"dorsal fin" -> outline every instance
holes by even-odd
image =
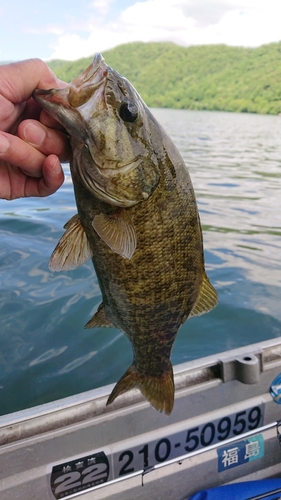
[[[49,267],[51,271],[72,270],[87,262],[93,255],[92,251],[88,242],[85,230],[77,213],[66,223],[64,227],[66,231],[60,239],[51,256],[49,263]]]
[[[127,259],[131,259],[135,251],[137,243],[135,228],[129,216],[123,208],[116,213],[109,215],[101,213],[96,216],[91,224],[101,239],[116,253]]]
[[[195,304],[193,308],[188,317],[191,318],[191,317],[200,315],[210,311],[217,305],[218,301],[218,296],[216,291],[211,284],[205,272],[204,274],[201,287],[199,295]]]

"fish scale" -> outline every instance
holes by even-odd
[[[66,230],[50,258],[50,269],[56,271],[73,269],[91,258],[98,278],[103,300],[93,318],[86,324],[87,328],[116,326],[128,336],[133,350],[133,363],[117,383],[108,399],[108,405],[120,394],[135,387],[141,391],[153,407],[168,414],[172,411],[174,400],[173,370],[170,360],[171,351],[179,328],[188,317],[210,311],[217,303],[217,294],[205,274],[202,234],[195,196],[189,175],[183,160],[176,148],[128,80],[106,65],[102,56],[97,55],[91,65],[65,89],[37,90],[34,94],[35,100],[64,126],[71,138],[72,156],[70,166],[78,213],[65,226]]]

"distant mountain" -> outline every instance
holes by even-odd
[[[215,110],[239,112],[249,112],[267,114],[281,114],[281,42],[266,45],[256,48],[231,47],[224,45],[209,45],[185,47],[179,46],[172,43],[132,43],[119,46],[111,50],[102,52],[106,62],[124,76],[130,80],[147,104],[152,107],[162,107],[205,110]],[[92,57],[71,61],[55,60],[48,63],[59,78],[69,81],[75,77],[90,64]]]

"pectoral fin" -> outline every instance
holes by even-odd
[[[49,267],[51,271],[72,270],[87,262],[93,255],[82,224],[77,213],[66,223],[64,227],[66,230],[65,232],[59,241],[52,254],[49,263]]]
[[[137,243],[137,239],[134,226],[129,216],[123,209],[114,214],[109,215],[101,213],[96,216],[91,224],[101,239],[116,253],[127,259],[131,259],[135,251]]]
[[[195,304],[193,308],[188,317],[191,318],[191,317],[200,315],[210,311],[217,305],[218,301],[218,296],[216,291],[211,284],[206,274],[204,273],[201,289],[199,295]]]
[[[105,304],[101,303],[98,308],[97,312],[94,315],[88,322],[85,326],[84,328],[107,327],[114,327],[114,326],[108,319],[105,312],[104,305]]]

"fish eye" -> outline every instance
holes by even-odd
[[[139,111],[138,108],[134,102],[130,101],[125,101],[127,102],[122,102],[119,109],[119,115],[121,119],[125,122],[127,122],[132,123],[136,121],[139,115]]]

